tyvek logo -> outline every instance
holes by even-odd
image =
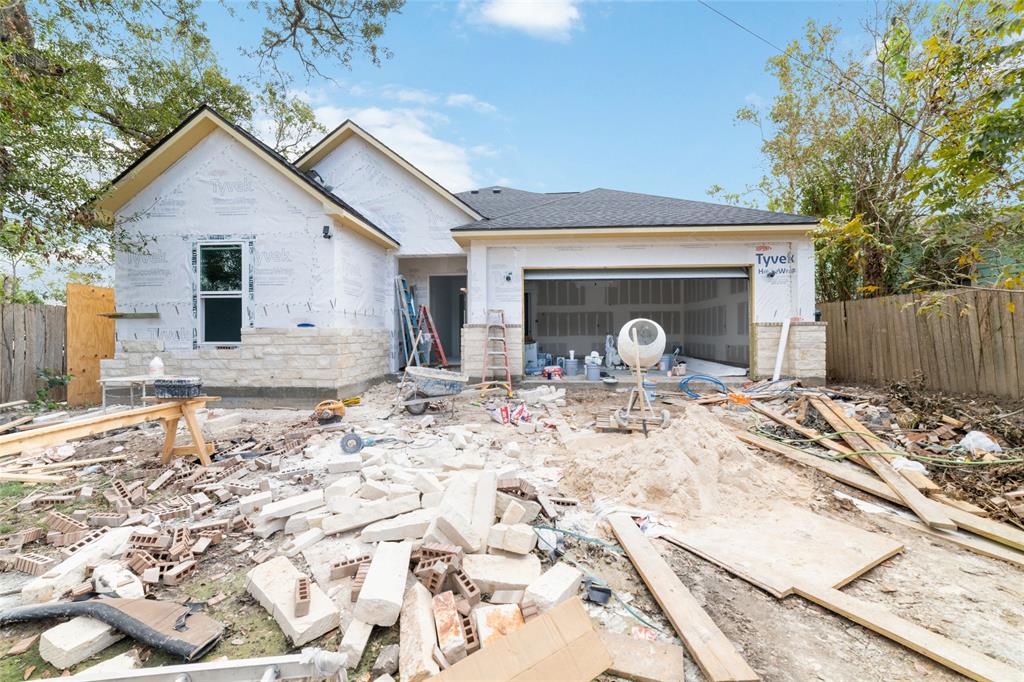
[[[773,255],[766,253],[756,253],[756,270],[758,277],[776,281],[786,279],[795,272],[795,258],[792,253]]]

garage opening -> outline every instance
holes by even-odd
[[[594,351],[603,356],[606,351],[606,336],[615,335],[628,320],[640,317],[652,319],[664,328],[667,339],[667,352],[676,351],[687,363],[687,372],[724,376],[745,374],[749,366],[750,296],[748,268],[676,268],[672,269],[647,269],[527,270],[524,274],[525,339],[524,360],[528,374],[549,363],[557,364],[559,358],[568,358],[572,350],[579,359]]]

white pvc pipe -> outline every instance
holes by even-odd
[[[772,380],[777,382],[780,378],[785,350],[787,344],[789,331],[791,322],[791,318],[787,317],[782,324],[779,343]]]

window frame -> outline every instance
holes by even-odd
[[[241,345],[241,331],[244,327],[245,313],[246,283],[248,279],[248,269],[249,265],[244,241],[234,240],[206,240],[196,242],[196,288],[198,305],[197,310],[197,331],[198,345],[206,347],[214,347],[237,346]],[[204,247],[238,247],[241,258],[241,265],[239,287],[236,291],[213,290],[207,291],[202,288],[203,274],[203,253]],[[206,332],[206,303],[207,299],[237,299],[239,303],[241,324],[238,341],[209,341],[205,338]]]

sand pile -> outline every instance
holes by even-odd
[[[564,469],[564,483],[580,495],[628,506],[635,506],[681,517],[686,517],[719,511],[754,510],[776,499],[808,499],[812,490],[806,482],[788,471],[749,452],[727,427],[705,408],[694,405],[674,415],[669,428],[653,430],[647,439],[638,434],[631,437],[626,445],[610,448],[584,447],[574,450]]]

